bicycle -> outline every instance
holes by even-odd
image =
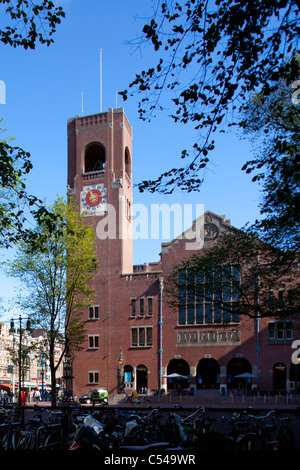
[[[260,451],[265,450],[266,446],[264,437],[262,436],[257,427],[253,422],[251,418],[257,418],[254,416],[250,415],[246,412],[242,413],[238,413],[231,417],[227,418],[223,416],[222,418],[222,422],[228,422],[231,426],[231,432],[225,436],[228,450],[249,450]]]
[[[295,449],[295,443],[294,434],[292,428],[288,425],[291,421],[290,416],[284,417],[280,417],[274,416],[272,421],[277,421],[278,423],[275,433],[275,438],[272,443],[273,445],[273,450],[291,450]]]
[[[7,424],[7,430],[1,441],[1,449],[4,450],[8,451],[13,450],[17,450],[20,437],[21,427],[21,422],[15,422]]]
[[[53,424],[47,425],[39,429],[39,436],[37,450],[64,450],[65,446],[64,434],[63,429],[62,423],[57,423]],[[44,439],[40,438],[42,432],[44,435]]]
[[[25,427],[25,429],[20,430],[19,441],[17,446],[17,450],[37,450],[39,446],[39,443],[42,439],[42,432],[44,423],[43,419],[42,414],[44,410],[38,407],[34,416]],[[29,428],[26,430],[26,426]]]

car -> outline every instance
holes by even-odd
[[[83,404],[85,403],[87,404],[91,404],[104,402],[107,403],[108,399],[108,393],[106,389],[102,389],[98,388],[100,389],[94,389],[90,392],[84,395],[79,398],[79,402]]]

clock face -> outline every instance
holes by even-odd
[[[98,189],[90,189],[92,190],[88,191],[85,197],[85,201],[88,206],[91,207],[95,207],[99,205],[101,203],[102,199],[102,194],[100,190]]]
[[[92,216],[103,215],[107,211],[106,190],[103,184],[99,184],[97,185],[92,185],[84,187],[81,193],[81,213],[85,216]]]

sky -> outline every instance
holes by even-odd
[[[49,205],[59,196],[65,196],[67,187],[67,120],[78,114],[88,115],[100,112],[101,100],[103,113],[109,108],[123,107],[133,129],[133,183],[157,177],[164,171],[178,165],[181,150],[194,142],[195,133],[189,125],[174,124],[166,112],[156,117],[149,123],[140,120],[138,114],[138,97],[129,98],[125,103],[116,93],[126,89],[137,73],[152,64],[157,55],[149,45],[138,49],[128,43],[140,36],[147,17],[152,14],[153,0],[112,0],[108,1],[96,0],[56,0],[55,4],[63,6],[66,17],[58,27],[51,47],[39,45],[32,51],[0,44],[0,80],[5,83],[5,104],[0,104],[0,118],[4,118],[1,125],[16,139],[14,143],[30,153],[33,166],[27,182],[28,192],[44,199]],[[241,228],[248,222],[253,222],[259,215],[259,188],[241,168],[252,156],[250,144],[235,134],[218,135],[216,149],[212,155],[212,164],[206,172],[204,184],[199,192],[187,194],[176,190],[171,196],[134,191],[134,204],[143,204],[150,208],[151,204],[187,204],[194,208],[201,204],[207,210],[226,216],[234,226]],[[158,261],[162,243],[170,239],[134,239],[134,264]],[[9,311],[3,315],[9,318],[13,313],[10,309],[15,292],[16,282],[0,271],[0,295]],[[2,4],[0,8],[1,24],[5,23]],[[100,77],[100,50],[102,50],[102,74]],[[6,251],[1,253],[3,258],[13,255]],[[171,240],[179,233],[170,233]],[[102,101],[100,97],[100,83],[102,87]]]

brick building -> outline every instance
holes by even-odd
[[[86,342],[80,352],[74,352],[73,372],[74,376],[74,393],[79,396],[96,387],[105,387],[112,396],[125,387],[125,391],[169,389],[178,386],[196,391],[200,388],[222,388],[227,389],[240,386],[257,387],[257,377],[237,378],[241,373],[259,374],[258,385],[260,389],[283,389],[295,387],[297,368],[291,361],[292,351],[291,345],[295,335],[293,323],[264,319],[259,321],[236,315],[229,316],[206,305],[182,305],[175,310],[168,304],[164,291],[164,280],[170,273],[173,265],[203,248],[191,246],[194,226],[178,237],[168,243],[163,243],[159,262],[133,267],[132,211],[132,130],[123,109],[110,109],[104,113],[68,119],[68,192],[79,202],[82,215],[93,221],[97,236],[98,270],[93,282],[95,292],[94,304],[86,311]],[[196,221],[200,227],[201,238],[206,248],[211,246],[222,231],[231,229],[230,220],[208,211]],[[166,376],[175,373],[188,377],[175,382]]]

